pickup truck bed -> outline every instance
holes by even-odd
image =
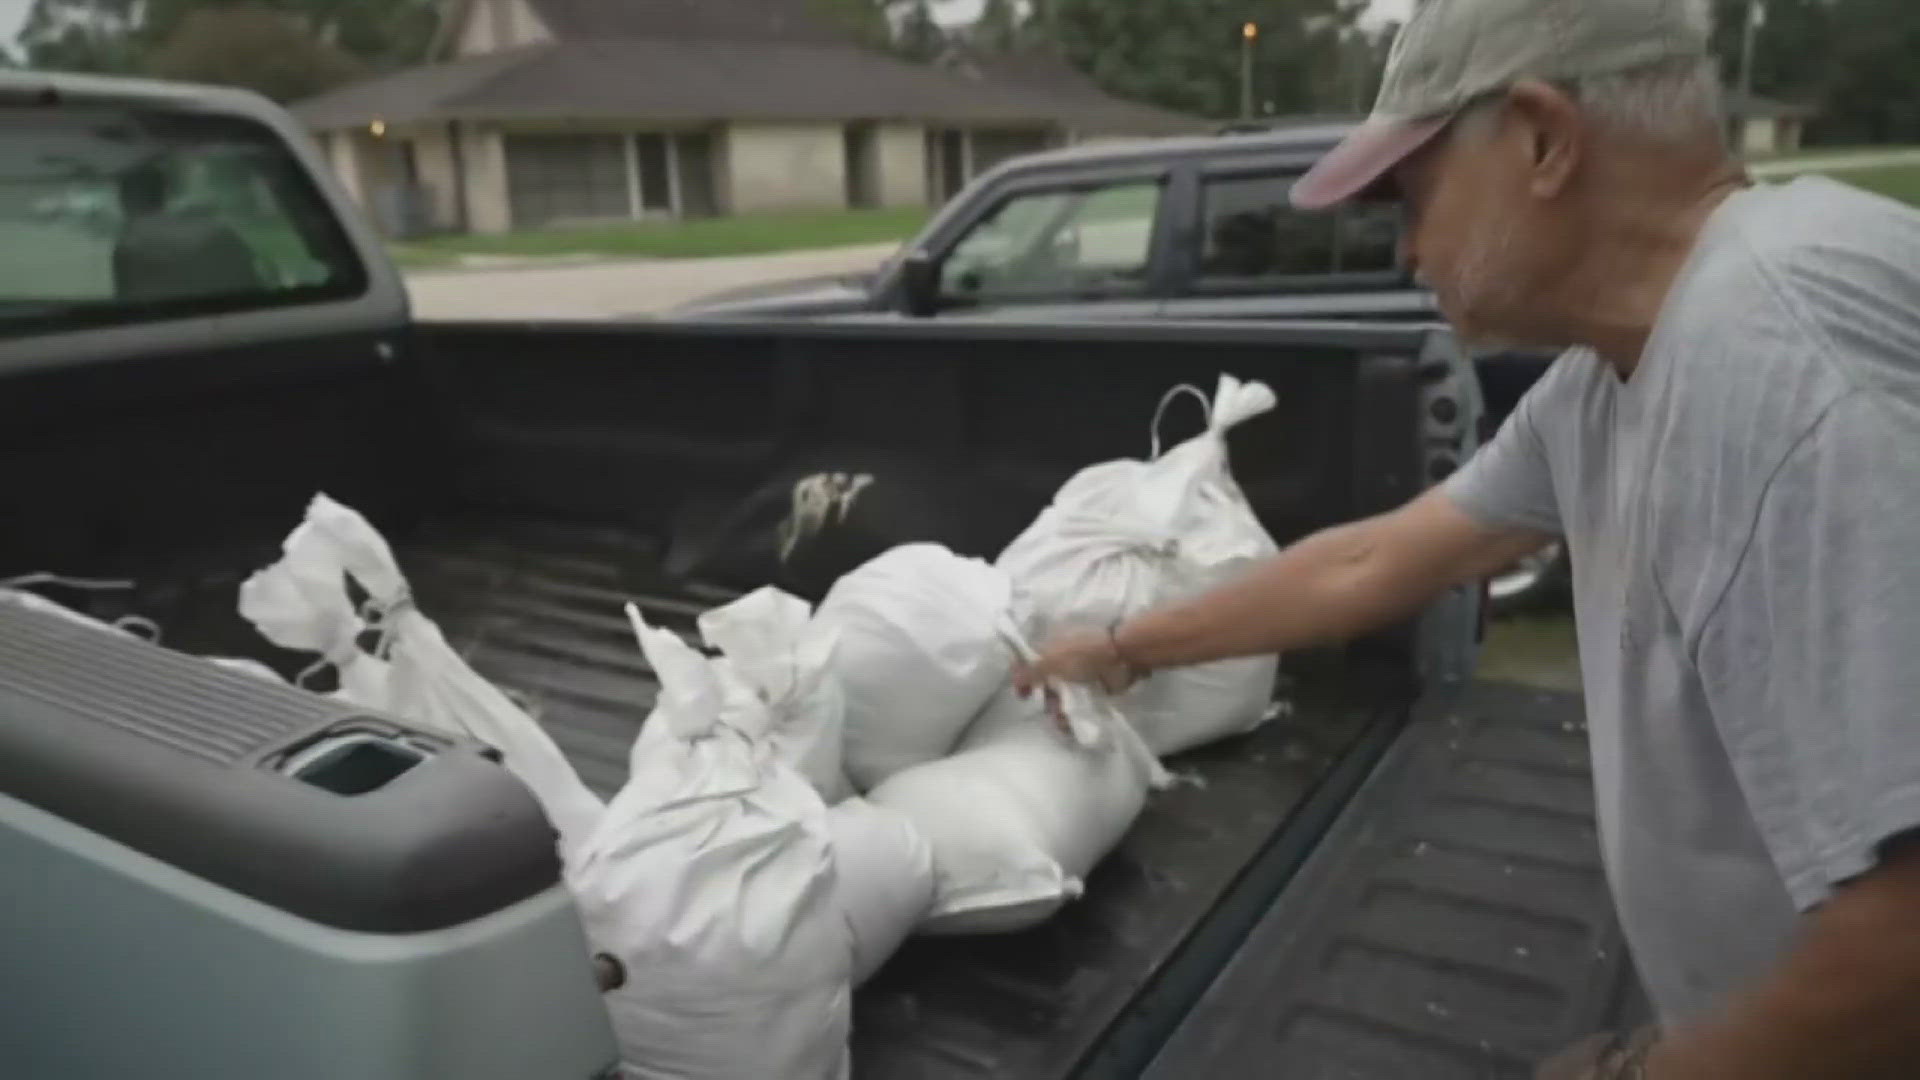
[[[1472,445],[1472,376],[1442,335],[1415,328],[1248,326],[443,327],[17,367],[0,402],[0,469],[23,512],[0,538],[0,576],[42,570],[136,580],[132,594],[97,602],[97,614],[137,611],[161,623],[167,644],[191,653],[252,654],[291,674],[306,660],[266,650],[232,610],[238,582],[266,561],[316,489],[363,509],[393,540],[422,606],[481,671],[524,699],[598,791],[613,791],[654,689],[619,611],[628,598],[677,629],[738,588],[665,572],[687,506],[737,501],[792,469],[886,456],[925,462],[934,476],[1013,477],[1009,502],[1041,500],[1079,466],[1146,450],[1145,420],[1166,388],[1227,372],[1272,383],[1282,406],[1234,436],[1235,470],[1265,525],[1281,540],[1395,505],[1450,469]],[[1352,974],[1327,960],[1360,906],[1336,899],[1377,868],[1368,840],[1429,812],[1411,798],[1432,771],[1374,768],[1432,747],[1471,627],[1470,608],[1325,652],[1287,657],[1282,695],[1292,712],[1254,734],[1170,762],[1186,781],[1158,797],[1076,905],[1024,936],[914,941],[857,997],[856,1073],[877,1080],[1136,1076],[1159,1056],[1160,1076],[1240,1075],[1277,1024]],[[1483,999],[1461,998],[1460,1031],[1483,1022],[1497,1076],[1536,1047],[1497,978]],[[1407,1075],[1382,1068],[1328,1074],[1307,1062],[1399,1060],[1296,1048],[1369,1035],[1321,1025],[1281,1048],[1304,1063],[1272,1075]],[[1512,822],[1465,811],[1453,823],[1471,846],[1503,851]],[[1592,935],[1603,935],[1604,889],[1584,871],[1565,882]],[[1554,1034],[1583,1025],[1597,996],[1567,993]],[[1461,943],[1445,903],[1405,924]],[[1475,907],[1525,938],[1546,915]],[[1221,1000],[1270,1004],[1238,1038]],[[1607,981],[1613,969],[1569,962],[1568,978]],[[1377,985],[1389,1015],[1404,985]]]
[[[857,1075],[882,1080],[1135,1075],[1150,1062],[1147,1080],[1229,1076],[1524,1078],[1538,1057],[1602,1024],[1630,1022],[1642,1010],[1599,869],[1579,698],[1483,683],[1406,715],[1410,689],[1388,664],[1322,655],[1289,658],[1283,696],[1288,712],[1260,732],[1175,759],[1180,785],[1157,797],[1118,851],[1095,872],[1083,901],[1026,935],[912,941],[856,998]],[[478,669],[514,693],[547,727],[591,786],[606,796],[623,783],[630,743],[657,689],[618,608],[637,598],[653,621],[684,631],[721,590],[695,595],[656,574],[647,536],[568,523],[462,516],[425,522],[399,549],[419,600]],[[131,606],[160,614],[168,636],[191,641],[222,628],[237,576],[212,575],[189,592],[167,582]]]
[[[1343,665],[1325,664],[1294,679],[1294,714],[1256,734],[1176,761],[1188,780],[1158,799],[1121,848],[1089,881],[1086,898],[1039,930],[1018,936],[914,941],[857,998],[859,1075],[878,1078],[1045,1077],[1069,1075],[1206,917],[1337,764],[1399,728],[1409,687],[1395,686],[1385,670],[1369,681]],[[541,718],[592,786],[608,794],[624,780],[626,754],[656,688],[618,610],[625,597],[640,597],[651,618],[688,630],[702,605],[648,575],[635,538],[589,529],[466,520],[433,525],[403,552],[421,601],[482,672],[519,694]]]

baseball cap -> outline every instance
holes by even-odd
[[[1523,78],[1557,80],[1609,74],[1663,61],[1709,56],[1709,22],[1700,0],[1424,0],[1396,38],[1387,62],[1382,87],[1370,117],[1294,185],[1289,198],[1298,209],[1327,208],[1366,190],[1406,157],[1434,138],[1462,108]]]

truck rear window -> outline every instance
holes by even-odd
[[[1294,176],[1286,173],[1258,173],[1210,177],[1202,183],[1203,234],[1198,271],[1204,286],[1263,285],[1286,281],[1353,275],[1396,275],[1400,222],[1397,208],[1385,204],[1357,202],[1332,213],[1298,211],[1289,206],[1288,197]]]
[[[0,106],[0,336],[114,325],[340,299],[359,295],[368,286],[366,269],[301,163],[270,129],[244,118],[107,107],[63,106]]]

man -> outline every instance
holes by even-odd
[[[1056,642],[1021,679],[1024,689],[1058,679],[1119,685],[1150,670],[1345,638],[1412,613],[1446,587],[1479,579],[1561,534],[1570,542],[1603,854],[1621,920],[1663,1025],[1659,1036],[1596,1041],[1543,1068],[1543,1077],[1920,1078],[1920,843],[1906,840],[1920,824],[1920,214],[1823,178],[1752,188],[1726,145],[1704,9],[1678,0],[1427,0],[1396,43],[1374,118],[1295,186],[1294,202],[1312,210],[1366,191],[1397,193],[1409,213],[1405,253],[1468,341],[1568,349],[1490,445],[1447,483],[1400,510],[1305,539],[1232,587],[1099,633]]]

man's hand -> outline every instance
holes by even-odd
[[[1038,689],[1043,693],[1048,716],[1064,732],[1070,729],[1056,686],[1061,683],[1095,686],[1110,694],[1122,693],[1148,673],[1127,662],[1113,633],[1082,632],[1064,637],[1054,642],[1031,663],[1016,664],[1014,675],[1015,691],[1025,698]]]
[[[1313,535],[1257,565],[1239,579],[1191,601],[1150,612],[1107,633],[1078,634],[1050,643],[1019,685],[1026,691],[1048,680],[1124,689],[1139,673],[1344,641],[1413,613],[1447,587],[1487,577],[1551,540],[1550,536],[1480,525],[1436,488],[1396,511]]]
[[[1593,1036],[1557,1055],[1539,1067],[1534,1080],[1643,1080],[1645,1060],[1657,1040],[1653,1029],[1647,1029],[1629,1036],[1613,1033]]]
[[[1015,690],[1024,697],[1054,681],[1094,686],[1111,693],[1124,692],[1141,673],[1124,659],[1113,633],[1083,632],[1067,636],[1051,643],[1033,663],[1015,666]]]

